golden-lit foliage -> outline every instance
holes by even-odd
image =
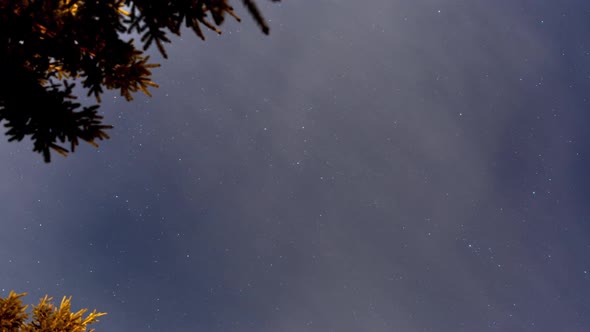
[[[25,294],[18,294],[18,295],[11,291],[8,298],[4,299],[0,297],[0,332],[6,332],[21,331],[21,327],[24,326],[25,321],[28,317],[26,310],[27,306],[22,303],[21,299]]]
[[[68,0],[0,0],[0,71],[3,75],[0,81],[0,121],[5,120],[9,141],[20,140],[28,136],[32,137],[35,151],[43,154],[45,161],[50,162],[50,149],[64,156],[70,151],[57,143],[69,142],[71,152],[81,139],[96,145],[95,140],[109,138],[104,131],[112,126],[103,125],[96,106],[84,107],[82,111],[78,111],[80,104],[73,102],[73,80],[79,80],[90,96],[94,96],[99,103],[103,89],[116,90],[129,101],[133,99],[132,94],[140,91],[151,97],[148,87],[159,87],[151,79],[151,69],[160,65],[147,62],[150,58],[143,54],[151,45],[155,45],[163,57],[168,57],[163,44],[170,42],[167,33],[180,35],[182,26],[190,29],[201,39],[205,38],[201,25],[217,33],[227,14],[239,20],[228,0],[102,0],[98,1]],[[253,0],[241,0],[264,33],[268,33],[269,29]],[[141,34],[142,49],[138,50],[131,38],[124,40],[131,33]]]
[[[46,296],[40,299],[39,305],[32,305],[32,314],[25,312],[28,306],[23,304],[21,299],[27,293],[17,294],[11,291],[6,299],[0,298],[0,332],[90,332],[94,331],[94,329],[87,329],[88,325],[98,322],[98,318],[107,314],[95,310],[84,317],[84,314],[89,310],[85,309],[74,312],[71,311],[71,298],[63,297],[59,307],[55,306],[52,302],[52,298]]]

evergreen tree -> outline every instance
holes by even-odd
[[[87,326],[97,322],[99,317],[106,315],[106,313],[99,313],[95,310],[84,318],[84,314],[89,310],[83,309],[76,312],[71,312],[71,298],[63,297],[59,307],[51,303],[52,298],[46,296],[40,299],[40,303],[32,308],[32,319],[29,320],[30,313],[25,312],[28,306],[23,304],[21,298],[27,293],[17,294],[11,291],[6,299],[0,298],[0,332],[82,332],[87,331],[92,332],[93,329],[87,330]]]
[[[88,96],[94,96],[98,103],[105,88],[119,91],[128,100],[132,100],[132,94],[139,91],[149,95],[148,87],[158,87],[151,79],[151,69],[160,65],[150,63],[144,52],[153,44],[163,56],[167,57],[164,44],[170,42],[167,36],[170,32],[179,36],[183,26],[191,29],[200,39],[205,39],[203,27],[221,33],[218,29],[228,14],[240,21],[227,0],[0,0],[0,118],[0,122],[4,121],[10,141],[20,141],[30,135],[34,145],[33,150],[42,154],[46,162],[50,161],[50,149],[65,156],[69,150],[73,151],[81,139],[96,146],[95,140],[109,137],[105,131],[113,127],[102,123],[102,117],[97,114],[98,105],[80,107],[73,94],[74,80],[80,80],[83,87],[88,90]],[[241,0],[265,35],[270,31],[253,0]],[[136,48],[132,39],[123,40],[131,32],[141,34],[142,50]],[[69,143],[69,149],[61,145],[61,143]]]

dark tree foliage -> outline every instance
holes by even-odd
[[[171,33],[179,35],[183,27],[191,28],[200,39],[205,39],[203,27],[221,33],[218,29],[227,14],[240,21],[227,0],[0,0],[0,122],[4,121],[9,141],[20,140],[30,136],[34,145],[33,150],[42,154],[46,162],[50,161],[50,149],[64,156],[83,140],[96,146],[95,140],[109,137],[104,131],[113,127],[102,123],[102,117],[97,114],[98,105],[81,107],[73,94],[74,80],[79,80],[90,96],[94,96],[99,103],[104,88],[118,90],[128,100],[132,100],[132,93],[139,91],[149,95],[148,87],[158,87],[151,80],[151,69],[160,65],[148,63],[149,57],[143,54],[151,45],[155,45],[163,56],[168,57],[163,44],[170,42],[167,36]],[[253,0],[241,1],[264,33],[268,34],[269,28]],[[124,40],[126,33],[140,33],[143,50],[137,50],[132,39]],[[69,144],[69,148],[59,145],[63,143]]]

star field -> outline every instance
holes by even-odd
[[[590,116],[590,2],[569,0],[556,2],[520,1],[376,1],[369,3],[323,0],[312,4],[259,2],[272,28],[269,37],[260,33],[252,22],[225,22],[222,36],[209,34],[203,43],[187,31],[168,47],[169,60],[152,55],[163,66],[155,70],[153,98],[138,96],[131,104],[113,94],[104,96],[101,110],[114,128],[98,149],[83,145],[67,158],[56,158],[48,165],[28,150],[28,144],[0,142],[5,167],[1,176],[0,296],[12,290],[29,293],[28,304],[47,294],[56,298],[71,294],[74,308],[86,307],[108,312],[94,327],[99,331],[381,331],[590,331],[590,158]]]

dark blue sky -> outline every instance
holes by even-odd
[[[109,312],[96,326],[97,331],[255,331],[259,332],[450,331],[590,331],[590,132],[590,1],[473,1],[405,0],[285,2],[273,4],[258,0],[271,27],[271,36],[263,36],[238,2],[235,7],[243,23],[227,22],[220,37],[210,33],[204,43],[188,31],[168,46],[169,60],[153,55],[163,65],[153,73],[161,87],[129,104],[114,94],[103,97],[102,112],[115,129],[98,150],[85,144],[66,159],[56,155],[51,164],[44,164],[28,143],[0,143],[4,170],[1,174],[0,295],[5,297],[9,291],[28,292],[27,303],[37,302],[38,297],[72,295],[74,308],[87,307]]]

